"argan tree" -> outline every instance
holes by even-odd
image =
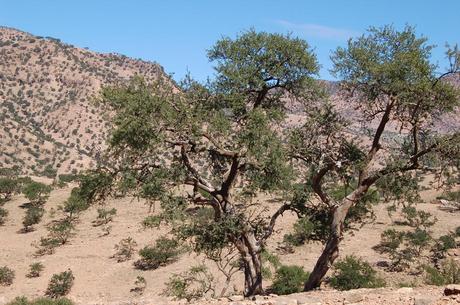
[[[264,192],[282,198],[289,189],[293,176],[281,127],[285,114],[286,101],[308,102],[318,92],[313,77],[319,71],[316,57],[305,41],[289,36],[251,31],[242,34],[235,39],[223,38],[208,52],[209,59],[216,63],[216,79],[204,85],[189,79],[174,88],[167,79],[154,84],[147,84],[140,79],[134,79],[130,84],[103,89],[102,101],[114,113],[113,128],[109,141],[109,156],[91,180],[96,191],[91,193],[90,199],[100,200],[112,194],[131,194],[152,201],[160,201],[163,213],[159,217],[160,222],[165,221],[173,225],[173,232],[177,238],[190,241],[195,251],[210,255],[227,247],[234,247],[238,251],[245,278],[244,294],[248,296],[263,292],[261,254],[279,216],[291,206],[280,201],[268,214],[259,203],[255,195]]]
[[[27,199],[30,200],[31,203],[35,205],[41,205],[45,203],[48,198],[50,193],[52,189],[51,186],[38,182],[32,181],[28,183],[23,187],[22,192]]]
[[[323,251],[305,285],[305,291],[319,286],[323,278],[338,256],[343,233],[354,221],[363,221],[363,212],[370,211],[369,194],[378,181],[385,178],[387,182],[398,180],[418,186],[420,175],[431,172],[455,175],[460,153],[460,134],[437,133],[432,127],[447,113],[452,112],[459,103],[459,92],[443,78],[458,71],[458,52],[451,50],[448,53],[451,64],[449,71],[440,75],[436,73],[437,67],[429,61],[432,48],[424,37],[418,37],[411,26],[399,31],[390,26],[380,28],[370,28],[367,34],[349,41],[345,48],[339,48],[331,55],[334,66],[332,71],[341,82],[344,101],[357,111],[357,121],[363,128],[344,119],[330,103],[323,103],[312,108],[304,125],[294,131],[291,138],[292,154],[301,170],[307,174],[298,200],[305,208],[305,218],[313,223],[317,229],[312,231],[312,236],[322,236],[325,243]]]

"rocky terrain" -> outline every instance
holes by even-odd
[[[101,54],[72,46],[50,37],[39,37],[13,29],[0,27],[0,148],[0,167],[18,166],[23,173],[50,174],[54,171],[65,173],[89,167],[103,146],[107,128],[105,119],[94,102],[94,98],[102,86],[126,80],[135,75],[141,75],[149,81],[166,76],[161,66],[155,63],[132,59],[118,54]]]

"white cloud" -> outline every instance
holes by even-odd
[[[284,20],[277,20],[276,23],[291,31],[301,33],[307,36],[312,37],[335,40],[346,40],[351,37],[359,35],[359,32],[347,29],[330,27],[322,25],[316,24],[299,24]]]

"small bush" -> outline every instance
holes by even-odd
[[[6,304],[7,305],[74,305],[74,303],[68,299],[64,298],[55,299],[47,298],[40,298],[29,301],[26,297],[18,297],[13,301]]]
[[[455,237],[451,234],[447,234],[449,235],[444,235],[440,237],[437,243],[437,250],[443,252],[444,252],[450,249],[456,248],[457,244],[456,245]]]
[[[288,294],[295,293],[302,291],[304,282],[307,280],[310,274],[302,269],[302,267],[292,265],[294,266],[282,266],[277,269],[271,289],[275,294],[282,295]]]
[[[136,241],[133,238],[130,237],[123,239],[114,247],[116,251],[116,252],[113,256],[117,261],[118,262],[123,262],[128,260],[132,258],[133,255],[136,250],[137,245]]]
[[[56,298],[64,296],[68,294],[73,286],[74,278],[72,271],[69,268],[69,270],[58,274],[54,274],[51,279],[47,288],[45,295],[52,298]]]
[[[338,261],[335,265],[335,271],[330,281],[331,286],[339,290],[346,290],[362,288],[371,288],[382,287],[386,284],[383,279],[377,277],[376,272],[368,263],[353,256],[347,256],[344,260]]]
[[[7,210],[0,206],[0,225],[3,225],[6,221],[6,219],[8,215],[9,214]]]
[[[0,267],[0,285],[3,286],[8,286],[12,284],[15,277],[15,272],[11,269],[6,266],[2,266],[4,267]]]
[[[142,295],[144,292],[147,286],[147,283],[144,277],[140,276],[137,276],[136,280],[134,283],[134,288],[133,288],[129,291]]]
[[[44,267],[43,263],[37,262],[29,265],[29,272],[26,276],[30,278],[39,277],[41,272],[43,271]]]
[[[109,210],[102,208],[101,208],[97,210],[98,214],[97,218],[94,222],[93,220],[93,226],[98,226],[105,225],[112,221],[113,220],[113,216],[115,216],[117,211],[115,208],[113,208]]]
[[[424,266],[424,271],[425,269],[426,276],[425,280],[427,284],[440,286],[450,284],[460,284],[460,264],[453,259],[449,259],[444,262],[439,269],[431,266]]]
[[[177,299],[185,299],[188,301],[201,298],[210,292],[213,297],[215,292],[213,284],[214,278],[213,276],[204,265],[200,265],[192,267],[188,270],[180,274],[174,274],[169,280],[163,293],[168,296],[171,296]]]
[[[33,225],[40,223],[45,211],[41,206],[32,206],[28,208],[27,207],[26,213],[22,222],[24,227],[22,231],[26,233],[32,231],[33,231]]]
[[[177,259],[181,251],[179,244],[176,240],[165,238],[167,237],[160,237],[156,242],[154,246],[147,246],[140,250],[139,255],[143,258],[135,262],[135,266],[139,269],[144,270],[155,269],[173,262]]]
[[[62,245],[65,244],[72,235],[72,230],[73,232],[74,226],[70,219],[62,219],[57,221],[53,221],[48,227],[49,234],[50,238],[54,240],[57,243]]]

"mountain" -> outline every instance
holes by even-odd
[[[140,74],[148,81],[167,76],[160,64],[130,58],[117,54],[103,54],[72,46],[52,37],[38,37],[12,28],[0,27],[0,168],[16,166],[22,173],[39,174],[67,173],[89,167],[103,146],[107,131],[107,122],[93,101],[102,85],[109,85],[126,80],[135,75]]]
[[[135,75],[142,75],[148,82],[161,78],[168,78],[160,64],[131,58],[118,54],[103,54],[72,46],[52,37],[39,37],[12,28],[0,27],[0,167],[16,167],[24,174],[53,176],[57,174],[73,172],[91,167],[104,146],[108,130],[108,122],[103,113],[93,101],[102,86],[123,82]],[[352,121],[351,132],[364,137],[367,132],[360,123],[361,118],[353,105],[344,101],[338,82],[322,81],[331,96],[332,100],[343,116]],[[444,116],[434,126],[438,132],[449,132],[460,129],[459,110],[455,114]],[[290,116],[288,124],[297,124],[303,121],[303,113],[293,105],[288,104]],[[387,131],[384,137],[391,139],[401,136],[397,125]],[[460,74],[448,76],[448,81],[460,87]],[[369,127],[374,128],[375,122],[368,122]]]

